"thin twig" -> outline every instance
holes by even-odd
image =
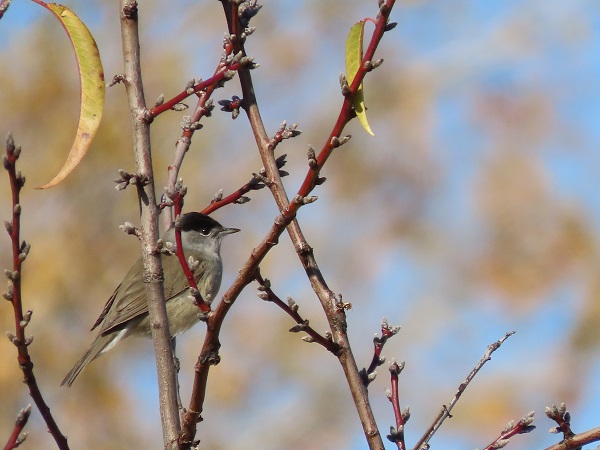
[[[28,434],[27,432],[23,433],[22,432],[29,418],[31,411],[31,405],[28,405],[20,411],[15,422],[15,425],[11,434],[3,450],[11,450],[15,449],[21,445],[26,439]]]
[[[175,252],[191,289],[191,294],[196,302],[196,304],[203,314],[208,314],[211,310],[209,303],[203,299],[193,274],[192,270],[185,258],[182,242],[181,224],[180,223],[184,197],[188,189],[183,186],[181,178],[176,184],[174,193],[169,193],[173,203],[175,218],[175,232],[176,248]]]
[[[388,391],[388,398],[392,405],[394,413],[396,425],[395,427],[390,427],[390,433],[387,437],[389,441],[396,443],[399,450],[406,450],[405,440],[404,427],[410,416],[410,411],[408,406],[403,412],[400,407],[398,383],[399,379],[399,375],[404,368],[404,361],[400,365],[394,361],[389,366],[391,381],[391,391]]]
[[[451,417],[451,412],[465,390],[480,370],[491,358],[492,353],[496,351],[501,346],[503,342],[515,333],[514,331],[507,333],[499,340],[494,343],[489,345],[485,354],[469,374],[463,383],[460,384],[451,402],[447,405],[443,405],[440,412],[432,424],[415,446],[413,450],[420,450],[425,447],[436,432],[447,418]]]
[[[553,405],[545,409],[546,416],[557,423],[557,426],[549,431],[556,434],[561,433],[563,434],[563,439],[558,448],[562,449],[581,450],[581,446],[600,439],[600,435],[588,434],[591,432],[584,433],[577,435],[571,430],[571,417],[570,413],[567,409],[565,404],[563,401],[559,406]],[[582,435],[586,435],[586,439],[582,439]]]
[[[29,244],[20,240],[21,213],[20,192],[25,183],[25,178],[15,167],[21,151],[21,147],[15,147],[13,137],[9,134],[6,143],[6,154],[3,159],[3,164],[8,173],[12,196],[12,222],[5,222],[6,229],[11,239],[12,247],[13,265],[12,270],[6,270],[5,273],[8,279],[8,290],[3,296],[12,303],[15,321],[15,335],[9,334],[9,338],[17,349],[17,359],[30,393],[59,449],[64,450],[69,448],[66,437],[62,434],[43,397],[33,371],[34,366],[27,348],[32,343],[33,337],[26,337],[25,330],[31,319],[32,310],[23,313],[22,298],[22,265],[26,259],[30,248]]]
[[[241,204],[246,203],[251,200],[244,195],[255,190],[260,190],[266,187],[263,181],[265,178],[266,171],[263,167],[259,172],[254,174],[250,181],[231,194],[225,197],[220,193],[215,196],[209,205],[200,212],[205,214],[209,214],[220,208],[233,203]],[[286,171],[282,170],[286,163],[286,154],[283,154],[276,159],[276,165],[278,169],[280,178],[289,175]]]
[[[380,366],[385,362],[385,358],[381,356],[383,348],[389,338],[397,334],[400,329],[400,326],[390,326],[385,317],[382,321],[381,330],[381,337],[375,335],[373,339],[373,344],[374,348],[372,361],[367,369],[362,369],[360,373],[364,384],[367,386],[372,382],[375,377],[376,371],[375,373],[376,368]]]
[[[298,306],[290,297],[287,304],[277,296],[270,287],[270,281],[262,277],[258,270],[254,278],[259,284],[259,297],[266,301],[273,302],[290,316],[298,325],[288,330],[295,333],[301,331],[308,334],[302,339],[307,342],[314,342],[321,345],[333,354],[337,354],[340,350],[338,345],[333,341],[330,332],[324,336],[317,332],[309,325],[309,321],[301,316],[298,312]]]
[[[525,434],[533,431],[536,427],[532,425],[534,418],[534,411],[531,411],[518,422],[510,421],[502,431],[499,437],[482,450],[495,450],[503,448],[509,443],[510,438],[519,434]]]

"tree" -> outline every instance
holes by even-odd
[[[443,165],[425,151],[432,145],[427,140],[433,130],[428,124],[430,99],[436,90],[435,83],[446,82],[457,74],[447,70],[438,78],[421,77],[412,70],[399,70],[400,62],[391,62],[393,69],[386,69],[390,61],[387,57],[382,70],[375,70],[366,81],[366,101],[370,107],[369,116],[378,137],[363,140],[358,124],[352,129],[353,139],[335,152],[333,163],[328,163],[324,172],[313,175],[327,175],[328,181],[318,189],[321,200],[299,210],[301,223],[306,223],[311,235],[307,240],[316,251],[321,267],[327,267],[327,278],[330,284],[343,287],[334,289],[335,293],[343,292],[343,299],[336,295],[338,309],[328,311],[330,319],[342,314],[344,305],[354,307],[349,313],[351,330],[355,320],[367,324],[367,329],[374,332],[382,314],[388,316],[393,323],[402,323],[411,339],[386,348],[389,355],[399,355],[410,362],[402,353],[402,347],[415,353],[423,346],[420,342],[434,338],[438,320],[451,318],[454,330],[472,330],[478,328],[455,311],[455,305],[437,298],[430,299],[421,291],[412,299],[397,299],[412,296],[400,288],[414,285],[405,281],[396,283],[392,294],[387,295],[389,304],[374,299],[376,291],[368,287],[378,275],[385,272],[385,262],[396,257],[401,251],[385,249],[401,236],[408,251],[426,258],[429,252],[441,254],[438,264],[446,265],[444,257],[451,258],[452,269],[434,283],[442,285],[430,292],[449,292],[444,288],[451,287],[449,298],[455,301],[464,291],[470,294],[485,292],[484,286],[499,296],[506,298],[506,305],[518,298],[520,305],[532,305],[548,287],[548,280],[557,277],[566,266],[575,267],[582,262],[593,262],[593,235],[586,221],[575,212],[566,210],[560,201],[552,201],[543,176],[538,171],[535,156],[528,153],[528,143],[540,142],[546,122],[545,98],[528,95],[512,97],[503,92],[495,96],[486,91],[477,98],[478,118],[489,131],[491,140],[490,160],[483,163],[476,190],[484,236],[467,236],[477,244],[471,251],[459,252],[455,244],[466,239],[460,232],[452,234],[452,227],[460,224],[450,220],[445,225],[451,231],[443,234],[444,229],[433,227],[427,211],[427,204],[442,185],[436,174],[443,173]],[[106,237],[95,238],[102,229],[116,230],[114,224],[132,220],[135,198],[113,197],[101,181],[118,167],[133,167],[133,162],[123,162],[124,149],[128,147],[129,133],[125,131],[127,105],[116,103],[124,98],[118,88],[110,89],[105,122],[94,144],[102,151],[93,150],[68,182],[75,186],[79,181],[84,188],[69,189],[64,187],[57,193],[25,196],[22,202],[26,212],[30,197],[32,209],[38,209],[41,217],[53,216],[52,226],[60,230],[62,238],[55,238],[59,233],[46,229],[46,244],[38,244],[42,239],[31,239],[35,248],[26,263],[31,266],[31,278],[36,278],[40,286],[25,298],[43,296],[47,301],[33,306],[35,314],[29,327],[48,344],[70,354],[59,360],[49,351],[33,358],[37,366],[56,370],[62,374],[82,348],[71,343],[72,336],[86,329],[87,324],[91,324],[98,312],[99,299],[107,296],[106,285],[114,286],[132,261],[136,242],[127,242],[115,232]],[[251,396],[274,383],[283,385],[288,396],[292,396],[302,378],[308,378],[313,398],[303,414],[294,408],[294,428],[286,430],[287,414],[272,414],[267,421],[269,428],[278,428],[286,443],[306,449],[308,442],[325,447],[347,445],[354,437],[340,432],[347,421],[354,430],[357,423],[351,415],[340,415],[340,411],[348,410],[351,404],[347,398],[347,388],[341,385],[339,371],[326,382],[320,372],[333,367],[332,359],[311,346],[300,346],[294,334],[290,341],[284,331],[294,324],[285,322],[280,314],[268,305],[258,303],[249,297],[242,304],[237,300],[231,312],[230,324],[222,337],[221,357],[232,366],[228,371],[224,363],[215,368],[220,375],[209,377],[209,397],[214,377],[223,383],[224,388],[215,381],[213,399],[208,398],[212,415],[200,427],[199,436],[213,448],[219,445],[236,446],[236,440],[245,441],[251,428],[242,428],[239,438],[231,429],[240,430],[239,423],[232,427],[231,406],[220,417],[217,403],[226,401],[230,405],[247,403],[239,419],[242,424],[259,403]],[[310,109],[295,99],[292,112],[288,107],[282,115],[304,115],[307,120],[298,120],[305,134],[279,144],[277,151],[285,147],[289,162],[285,169],[290,171],[289,191],[294,192],[302,183],[301,174],[306,171],[305,150],[311,141],[316,150],[314,156],[309,152],[309,175],[323,166],[320,150],[339,143],[327,137],[341,101],[334,84],[322,80],[333,79],[343,65],[343,42],[349,26],[362,15],[352,13],[363,5],[345,3],[342,7],[330,1],[313,7],[319,13],[306,21],[325,23],[337,43],[334,50],[321,38],[312,37],[329,57],[339,55],[338,66],[331,74],[326,71],[320,54],[314,58],[318,63],[309,64],[310,58],[301,53],[307,48],[307,38],[293,39],[302,32],[291,26],[266,25],[275,22],[268,16],[261,20],[264,10],[255,19],[259,34],[261,29],[271,31],[272,35],[267,41],[274,41],[275,50],[260,53],[262,41],[253,35],[248,42],[257,42],[258,49],[249,53],[266,66],[269,62],[274,74],[265,80],[268,86],[257,84],[255,89],[264,96],[265,101],[274,103],[273,116],[268,115],[266,128],[273,131],[261,137],[263,144],[270,144],[264,139],[275,137],[276,141],[286,133],[294,135],[295,131],[286,125],[278,129],[281,118],[273,119],[283,108],[274,97],[293,92],[295,87],[307,80],[314,97]],[[194,133],[192,152],[188,154],[182,173],[189,192],[186,196],[186,209],[200,209],[209,202],[213,192],[221,188],[227,193],[244,184],[263,164],[267,169],[265,181],[261,176],[252,178],[255,183],[267,183],[285,211],[284,198],[279,183],[271,184],[271,177],[278,178],[273,158],[261,161],[250,149],[252,140],[250,130],[242,128],[240,119],[230,124],[222,118],[212,117],[199,133]],[[53,132],[37,133],[16,138],[25,140],[23,165],[27,163],[28,148],[41,148],[41,142],[63,149],[70,138],[60,137],[64,121],[62,98],[68,96],[70,72],[57,62],[59,50],[44,52],[41,56],[51,62],[51,70],[44,70],[44,83],[25,83],[27,95],[17,86],[22,80],[8,78],[11,84],[4,83],[5,106],[18,104],[31,112],[44,111],[35,121],[37,129]],[[140,380],[139,371],[129,367],[117,356],[110,355],[114,376],[99,376],[92,371],[77,395],[61,392],[54,410],[78,412],[80,416],[89,417],[89,404],[103,410],[125,410],[135,416],[137,403],[119,399],[112,388],[125,380]],[[236,267],[229,262],[235,260],[240,268],[249,252],[264,235],[278,215],[264,191],[252,193],[252,202],[246,205],[219,211],[221,222],[246,229],[245,246],[235,249],[241,254],[237,259],[225,257],[226,267]],[[176,85],[192,89],[201,86],[198,81],[186,86],[189,71],[179,67],[193,62],[189,48],[168,46],[165,53],[154,46],[148,46],[152,55],[147,60],[151,77],[145,75],[147,99],[167,89],[177,92]],[[129,438],[129,429],[118,428],[115,423],[122,419],[106,414],[84,422],[88,425],[78,434],[70,429],[65,431],[73,441],[97,448],[103,440],[107,447],[139,445],[141,437]],[[182,112],[159,115],[152,126],[155,176],[161,177],[173,158],[171,150],[176,137],[173,131],[182,120]],[[265,285],[259,294],[273,300],[275,295],[287,296],[285,285],[278,280],[286,280],[286,271],[294,259],[283,256],[283,249],[295,254],[283,240],[272,252],[276,255],[260,264],[262,276],[272,279],[273,293]],[[514,389],[516,382],[511,383],[505,379],[503,389],[488,390],[471,401],[470,410],[500,408],[505,416],[509,408],[511,413],[500,421],[523,414],[502,403]],[[292,295],[299,306],[302,319],[310,318],[309,326],[327,341],[327,335],[318,331],[331,328],[311,305],[313,297],[306,283]],[[234,87],[228,82],[224,91],[217,91],[220,99],[229,98],[230,102],[222,105],[229,113],[237,112],[235,95],[242,97],[249,111],[252,103],[244,68],[240,68],[241,87]],[[445,389],[443,395],[423,395],[407,400],[422,418],[432,416],[437,406],[451,398],[452,389]],[[455,386],[463,379],[471,363],[456,355],[447,365],[437,362],[436,367],[446,367],[449,371],[450,385]],[[212,73],[208,62],[218,57],[214,49],[220,46],[223,27],[210,38],[206,37],[209,58],[202,58],[193,71]],[[35,171],[54,162],[57,153],[34,154],[43,164],[26,169],[29,177],[35,179],[48,179]],[[198,356],[202,332],[196,337],[184,338],[182,344],[190,346],[182,352],[196,355],[188,358],[188,369]],[[357,334],[355,347],[364,367],[370,358],[366,335]],[[189,7],[188,24],[198,24],[197,14],[211,15],[217,13],[214,4],[196,8]],[[170,11],[162,10],[156,26],[149,25],[147,29],[159,34],[169,32]],[[331,307],[329,293],[314,272],[309,270],[313,282],[325,305]],[[310,68],[295,78],[278,77],[277,70],[284,70],[284,64],[293,68]],[[12,121],[23,120],[23,125],[31,125],[31,115],[20,116],[11,111],[11,115],[1,114],[9,118],[11,128],[16,125]],[[48,28],[40,32],[39,42],[30,44],[32,49],[38,48],[55,33]],[[455,287],[445,279],[451,272],[469,281],[464,285]],[[124,184],[141,170],[130,168],[121,173],[119,183]],[[341,205],[339,212],[331,214],[332,205],[326,199],[329,193],[335,195]],[[108,255],[107,245],[114,242],[132,247]],[[95,427],[111,429],[111,439],[107,443],[105,433],[95,442]],[[380,372],[378,396],[371,386],[371,397],[382,397],[382,386],[389,385]],[[492,317],[499,320],[491,327],[496,329],[498,338],[505,332],[499,313]],[[299,12],[298,5],[285,5],[287,17],[295,17]],[[475,339],[474,355],[479,355],[487,343],[482,339]],[[302,239],[292,225],[291,234],[296,247],[302,247]],[[104,6],[108,17],[118,17],[119,11],[113,6]],[[182,386],[191,386],[189,371],[182,370]],[[273,398],[270,403],[278,405],[277,411],[285,411],[285,401]],[[254,134],[261,131],[259,122],[250,114]],[[381,417],[392,418],[388,405],[378,411]],[[102,54],[104,34],[95,34]],[[484,429],[476,442],[482,442],[482,436],[491,437],[490,429]],[[343,336],[336,334],[334,326],[333,343],[344,342]],[[72,326],[85,314],[84,324],[77,330]],[[200,40],[196,35],[193,40],[192,51],[197,52]],[[241,347],[243,354],[236,357],[231,353],[234,347]],[[454,247],[439,236],[454,236]],[[107,33],[106,42],[114,40],[115,28]],[[401,317],[413,308],[413,321]],[[216,20],[203,21],[206,26],[217,28]],[[116,63],[106,73],[121,73]],[[60,88],[51,98],[46,97],[55,85]],[[294,330],[304,333],[311,330],[302,325]],[[331,403],[331,398],[343,398],[339,406]],[[355,372],[353,386],[362,389]],[[294,217],[284,215],[280,227]],[[333,234],[343,239],[341,244],[331,240]],[[414,385],[400,377],[400,385],[410,386]],[[58,260],[48,267],[48,255]],[[300,430],[311,429],[310,440]],[[404,94],[392,96],[382,94],[389,91]],[[263,145],[262,157],[267,158],[268,149]],[[398,45],[390,38],[387,49]],[[8,407],[17,412],[17,400]],[[324,418],[331,422],[328,427],[321,426]],[[343,31],[335,31],[338,23],[343,23]],[[37,326],[35,318],[41,316],[45,319]],[[4,384],[7,390],[15,391],[14,385]],[[580,339],[586,336],[582,322]],[[515,168],[520,171],[521,176],[514,178]],[[218,438],[211,438],[208,433],[213,430]],[[277,416],[285,417],[277,427]],[[313,131],[308,139],[306,131],[309,127]],[[35,202],[54,206],[38,207]],[[36,259],[37,245],[46,245],[40,249]],[[142,45],[142,57],[146,54],[146,46]],[[490,421],[498,428],[499,419]],[[145,5],[141,10],[143,27]],[[495,43],[493,36],[487,38],[487,42]],[[312,254],[299,252],[306,259]],[[262,442],[265,438],[264,433],[258,433]],[[170,177],[173,189],[176,177]],[[541,217],[546,227],[539,227]],[[165,93],[166,100],[175,95]],[[17,379],[13,371],[8,378]],[[126,73],[125,77],[133,77],[133,72]],[[135,349],[149,348],[139,344]],[[303,262],[310,268],[310,259]],[[282,80],[279,86],[272,80]],[[188,127],[193,121],[183,121]],[[225,281],[222,291],[230,284]],[[86,407],[81,398],[88,399]],[[375,14],[370,9],[365,15]],[[431,275],[425,280],[436,280]],[[471,356],[473,364],[478,357]],[[234,23],[229,14],[230,26]],[[72,87],[72,97],[77,97]],[[257,317],[259,312],[267,317]],[[323,128],[322,123],[332,124]],[[348,94],[342,82],[342,90]],[[347,148],[355,148],[351,154]],[[573,385],[561,384],[573,389]],[[341,132],[338,139],[344,140]],[[101,365],[95,369],[106,369]],[[385,70],[391,70],[386,77]],[[345,281],[344,277],[355,279]],[[185,368],[185,355],[182,359]]]

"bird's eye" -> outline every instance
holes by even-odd
[[[200,233],[205,236],[208,236],[210,233],[210,229],[208,228],[202,228],[201,230],[200,228]]]

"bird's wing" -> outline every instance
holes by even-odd
[[[116,329],[127,322],[148,313],[148,309],[145,290],[145,283],[139,283],[143,276],[143,263],[141,259],[134,264],[125,278],[129,283],[119,285],[107,303],[101,315],[95,323],[94,328],[102,323],[101,333],[105,334]],[[163,272],[171,274],[169,282],[165,284],[165,298],[167,302],[187,289],[189,285],[177,257],[173,255],[162,255]],[[200,279],[205,266],[201,262],[194,273],[194,277],[196,281]]]

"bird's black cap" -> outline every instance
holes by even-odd
[[[224,228],[218,222],[207,215],[201,213],[195,212],[191,212],[185,214],[181,216],[180,225],[182,232],[193,230],[199,231],[202,230],[206,230],[206,231],[219,228]]]

